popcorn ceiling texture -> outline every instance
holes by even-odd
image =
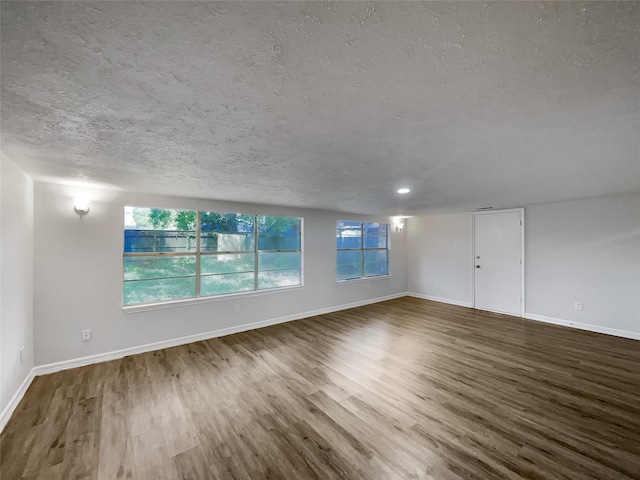
[[[1,42],[2,150],[38,180],[93,182],[136,191],[228,200],[332,209],[356,213],[403,214],[474,209],[481,206],[510,207],[640,190],[640,4],[625,2],[228,2],[2,2]],[[409,186],[413,193],[403,198],[394,192],[401,186]]]

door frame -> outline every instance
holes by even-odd
[[[525,292],[525,208],[513,208],[512,209],[494,210],[472,212],[471,220],[472,234],[472,283],[472,308],[476,309],[476,293],[475,289],[476,261],[476,251],[475,253],[476,238],[475,217],[481,215],[487,215],[503,213],[512,213],[517,212],[520,216],[520,254],[521,258],[520,269],[521,294],[520,311],[520,317],[524,318],[526,309],[525,308],[526,303]],[[503,311],[497,313],[506,314]]]

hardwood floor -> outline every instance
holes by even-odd
[[[36,378],[1,436],[0,479],[28,479],[384,479],[640,479],[640,342],[405,297],[400,299],[113,361]]]

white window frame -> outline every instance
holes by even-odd
[[[253,216],[253,225],[254,245],[253,250],[229,251],[201,251],[201,214],[204,210],[177,209],[164,207],[159,210],[188,211],[196,212],[195,241],[195,250],[186,252],[126,252],[123,243],[123,261],[122,265],[123,293],[122,304],[124,310],[138,311],[175,306],[190,303],[198,303],[242,295],[262,295],[266,293],[302,287],[304,283],[303,240],[304,218],[292,215],[247,214],[241,213],[236,214]],[[143,303],[125,304],[124,291],[124,258],[143,257],[145,256],[154,257],[196,257],[196,270],[195,274],[196,290],[196,296],[176,299],[162,300],[155,300]],[[204,256],[221,255],[226,254],[254,254],[254,288],[250,290],[242,290],[211,295],[201,295],[201,258]],[[279,253],[281,252],[291,252],[300,254],[300,284],[265,288],[259,288],[259,253]],[[265,232],[259,232],[258,217],[283,217],[296,218],[300,220],[299,249],[295,250],[287,249],[259,250],[259,234]],[[125,208],[149,208],[126,205]],[[233,212],[213,212],[223,215]],[[123,227],[123,233],[127,229]]]
[[[349,251],[360,251],[361,253],[360,269],[361,275],[357,277],[341,279],[338,278],[338,273],[337,254],[336,257],[336,282],[341,283],[350,282],[354,282],[379,278],[386,278],[390,276],[390,250],[389,246],[390,238],[390,224],[379,222],[365,222],[346,220],[338,220],[336,223],[336,238],[338,237],[339,229],[339,224],[342,222],[360,223],[361,239],[361,246],[358,248],[336,248],[336,252]],[[385,274],[371,275],[365,275],[365,251],[386,251],[386,260],[387,266]],[[375,223],[386,226],[386,247],[367,248],[365,245],[365,225]]]

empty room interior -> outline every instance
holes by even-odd
[[[0,460],[0,480],[229,479],[523,479],[640,480],[640,3],[594,2],[108,1],[1,1]]]

